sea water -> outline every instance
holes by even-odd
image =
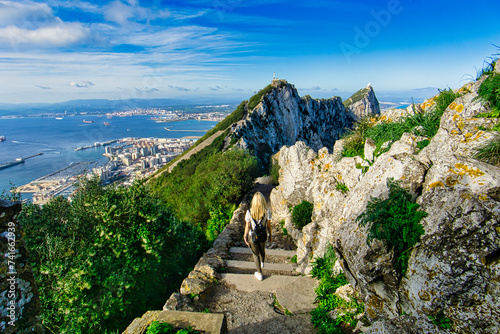
[[[6,141],[0,143],[0,165],[15,160],[20,157],[24,158],[39,153],[45,154],[27,160],[23,163],[0,170],[0,195],[4,190],[9,191],[12,183],[16,186],[20,186],[68,166],[71,162],[95,161],[101,166],[109,160],[101,154],[105,153],[103,147],[99,147],[76,151],[75,148],[127,137],[144,138],[181,138],[187,136],[196,136],[201,137],[218,123],[214,121],[204,121],[190,120],[177,122],[157,123],[148,116],[114,117],[110,119],[98,116],[73,116],[61,119],[49,118],[24,118],[0,119],[0,135],[6,136]],[[175,131],[168,131],[164,128],[168,128]]]

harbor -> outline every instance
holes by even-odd
[[[45,153],[38,153],[33,155],[32,155],[25,158],[20,157],[13,161],[0,165],[0,169],[4,169],[10,167],[23,163],[27,160],[44,154]]]
[[[118,142],[118,140],[109,140],[111,141],[101,142],[97,142],[92,145],[91,145],[80,147],[75,148],[74,151],[79,151],[92,148],[103,146],[107,146],[112,144]]]

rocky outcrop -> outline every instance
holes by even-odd
[[[340,158],[343,142],[338,140],[331,154],[328,147],[317,151],[302,142],[281,149],[276,157],[281,167],[279,185],[271,194],[274,219],[285,221],[285,226],[297,243],[298,266],[303,273],[309,272],[312,259],[316,256],[322,256],[328,242],[334,246],[340,263],[351,284],[364,299],[367,316],[373,324],[364,333],[437,333],[441,331],[428,317],[447,319],[454,333],[497,333],[500,329],[500,168],[473,159],[476,149],[498,136],[497,132],[480,130],[493,127],[495,120],[473,117],[487,110],[476,94],[480,81],[461,89],[462,96],[456,99],[446,110],[441,120],[440,129],[423,150],[418,149],[418,143],[428,138],[406,133],[396,142],[387,144],[387,152],[374,156],[373,143],[365,142],[365,157]],[[393,270],[392,261],[394,254],[383,242],[376,240],[367,245],[367,228],[359,225],[356,219],[365,209],[371,197],[386,197],[388,191],[386,183],[388,178],[399,180],[428,214],[421,222],[426,233],[413,249],[406,274],[402,276]],[[312,222],[300,231],[292,225],[289,209],[304,200],[314,203]],[[433,98],[419,106],[424,111],[432,110],[434,103]]]
[[[32,270],[29,264],[29,255],[24,242],[22,239],[23,231],[16,217],[20,212],[22,207],[20,202],[13,202],[0,200],[0,256],[1,260],[0,271],[0,332],[5,333],[45,333],[38,315],[40,311],[40,301],[37,288]]]
[[[325,147],[333,148],[334,143],[344,133],[345,129],[352,126],[354,119],[353,114],[346,110],[339,97],[334,97],[330,99],[313,99],[309,96],[300,97],[295,87],[284,80],[273,80],[271,91],[263,96],[259,104],[247,114],[246,118],[239,122],[233,133],[234,137],[238,140],[236,145],[241,148],[248,149],[256,154],[263,165],[267,166],[271,155],[277,152],[285,145],[292,145],[298,141],[302,141],[315,150]],[[370,102],[378,106],[378,102],[370,86]],[[370,109],[368,106],[364,112],[368,113]],[[378,111],[373,108],[374,113]]]
[[[348,99],[343,102],[344,105],[347,111],[353,115],[355,120],[357,121],[365,117],[373,115],[380,115],[380,106],[373,89],[369,83],[366,88],[361,89]]]

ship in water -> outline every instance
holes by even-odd
[[[6,137],[4,136],[0,136],[0,142],[2,142],[6,140]]]
[[[104,122],[102,123],[106,126],[109,126],[111,124],[108,122]]]
[[[90,124],[95,122],[91,120],[85,120],[84,118],[83,123],[85,123]]]

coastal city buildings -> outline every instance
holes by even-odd
[[[129,138],[113,141],[114,146],[105,146],[103,154],[110,159],[104,166],[96,166],[96,162],[85,162],[73,163],[63,169],[38,179],[18,188],[17,191],[23,193],[33,193],[33,204],[44,204],[53,197],[59,196],[70,197],[76,189],[76,183],[81,176],[90,177],[97,175],[102,180],[103,184],[110,184],[116,182],[126,186],[131,184],[136,180],[150,176],[175,157],[191,147],[198,137],[187,137],[183,138]],[[84,149],[104,146],[102,142],[88,147],[75,149]]]

